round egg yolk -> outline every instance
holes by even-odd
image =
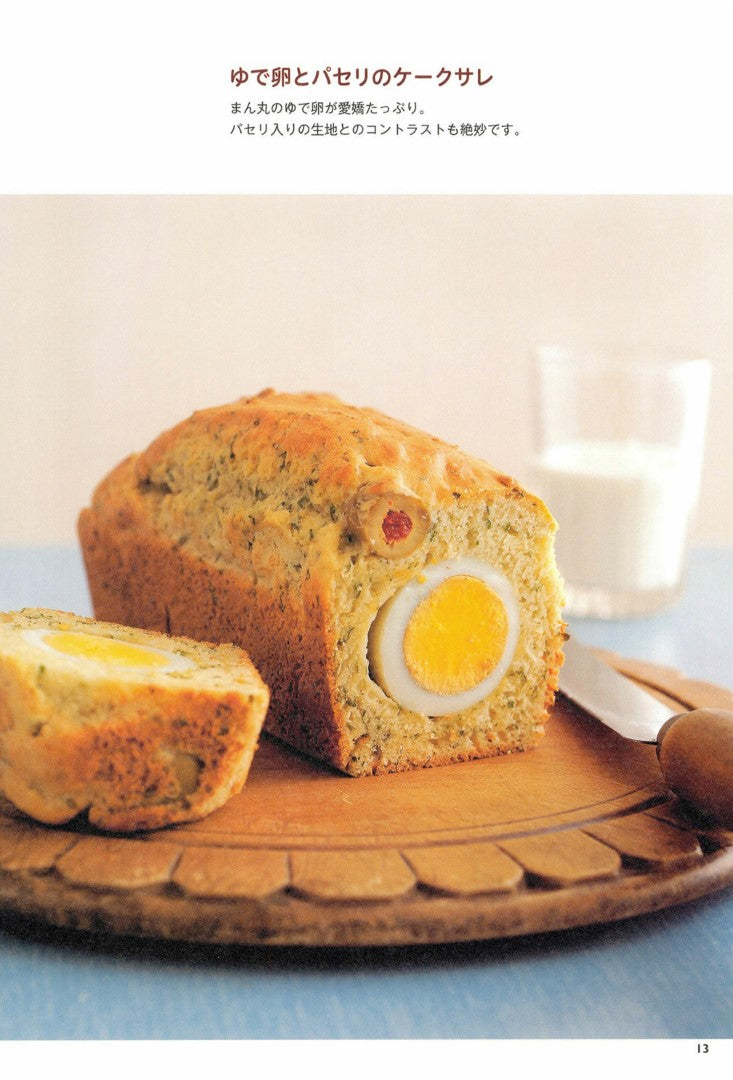
[[[156,669],[170,665],[173,657],[161,651],[110,637],[74,631],[51,631],[43,636],[44,644],[61,653],[125,667],[146,668]]]
[[[509,632],[509,624],[504,604],[496,592],[477,578],[465,575],[455,575],[442,582],[417,606],[408,623],[403,640],[403,651],[408,670],[417,683],[430,692],[446,695],[459,693],[474,688],[492,672],[503,656]]]

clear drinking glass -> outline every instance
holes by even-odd
[[[691,524],[698,500],[709,395],[710,363],[704,359],[677,359],[573,353],[555,346],[540,349],[535,364],[536,418],[535,456],[531,468],[531,482],[558,521],[557,560],[566,584],[568,614],[611,618],[651,613],[673,602],[681,589]]]

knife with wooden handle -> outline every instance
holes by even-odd
[[[560,673],[560,689],[563,694],[625,738],[656,744],[658,758],[665,782],[680,800],[712,824],[733,830],[733,712],[712,708],[701,708],[671,716],[668,707],[633,682],[610,667],[574,639],[565,642],[565,661]]]

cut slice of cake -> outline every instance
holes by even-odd
[[[114,832],[147,829],[202,818],[243,788],[268,706],[269,692],[245,652],[233,645],[213,645],[38,608],[0,614],[0,790],[13,805],[41,822],[59,825],[85,813],[92,824]]]

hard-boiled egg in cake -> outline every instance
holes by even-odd
[[[75,663],[82,665],[90,663],[123,668],[130,673],[141,672],[165,674],[170,672],[190,669],[193,665],[191,660],[172,652],[147,645],[143,645],[105,634],[67,629],[33,627],[22,631],[22,636],[27,643],[54,656],[58,662]]]
[[[431,716],[444,716],[467,709],[487,697],[504,676],[514,656],[519,636],[519,607],[511,584],[499,570],[476,558],[459,557],[431,565],[402,587],[381,608],[371,628],[369,638],[369,659],[372,676],[386,694],[402,707]]]

